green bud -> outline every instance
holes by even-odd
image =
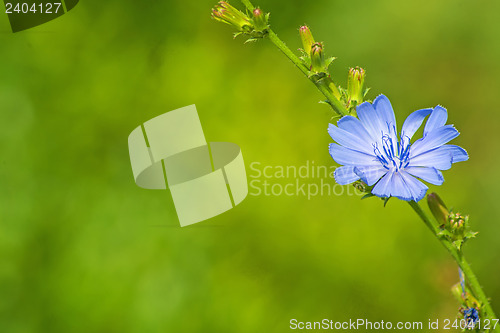
[[[465,225],[465,221],[468,220],[468,216],[466,217],[463,216],[459,213],[450,213],[448,216],[448,222],[452,231],[456,232],[460,232],[464,227]]]
[[[299,28],[299,32],[302,42],[303,48],[306,54],[310,55],[312,46],[315,42],[309,27],[308,27],[304,25]]]
[[[314,72],[324,72],[325,70],[325,62],[322,43],[313,43],[311,47],[310,55],[311,61],[311,70]]]
[[[347,87],[348,95],[348,101],[349,105],[353,105],[355,106],[363,103],[364,93],[365,70],[359,67],[349,68],[348,81],[348,89]]]
[[[449,211],[444,203],[439,196],[435,193],[432,193],[427,195],[427,199],[429,208],[436,219],[440,224],[444,224],[448,221]]]
[[[353,183],[354,188],[363,193],[368,191],[367,186],[364,182],[359,180]]]
[[[253,28],[249,17],[245,14],[224,1],[220,1],[212,10],[212,18],[218,21],[231,25],[235,27],[240,31],[245,32],[251,31]]]
[[[263,31],[267,29],[268,27],[268,15],[264,14],[260,8],[257,8],[253,10],[252,15],[253,13],[253,18],[254,28],[259,31]]]
[[[468,215],[464,216],[459,213],[453,212],[447,209],[444,203],[436,193],[432,193],[427,196],[429,207],[437,221],[441,224],[438,236],[446,238],[449,241],[460,251],[461,251],[463,244],[468,240],[476,237],[477,233],[471,230]]]

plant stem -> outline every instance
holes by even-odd
[[[409,201],[410,205],[423,221],[433,234],[448,251],[462,270],[470,287],[474,294],[481,303],[486,312],[488,318],[492,319],[497,318],[489,302],[469,264],[463,256],[461,252],[457,250],[455,246],[452,243],[438,235],[439,229],[435,221],[426,214],[418,203],[414,201]],[[498,327],[493,331],[500,332]]]
[[[343,103],[339,101],[327,87],[323,85],[318,81],[314,80],[310,75],[310,71],[304,64],[286,45],[277,35],[273,30],[269,29],[268,32],[268,37],[271,42],[280,50],[284,53],[287,58],[308,78],[327,99],[328,102],[336,113],[338,113],[341,117],[349,114]],[[249,11],[253,11],[254,7],[249,0],[240,0],[246,7]]]
[[[333,94],[327,87],[314,80],[309,77],[309,70],[302,62],[271,29],[269,29],[268,36],[271,42],[287,56],[308,78],[312,82],[313,82],[320,92],[325,96],[335,112],[342,116],[348,115],[348,112],[344,106]]]
[[[249,0],[241,0],[241,1],[249,11],[253,11],[255,7],[253,5]]]

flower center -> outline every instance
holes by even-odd
[[[403,133],[399,136],[402,138],[398,141],[395,128],[392,128],[393,134],[386,134],[382,133],[382,138],[381,142],[373,144],[374,152],[378,159],[386,169],[397,171],[404,168],[409,164],[410,142],[410,138]],[[381,143],[381,147],[379,147],[379,143]]]

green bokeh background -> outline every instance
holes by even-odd
[[[137,125],[164,112],[196,103],[208,141],[231,141],[240,144],[250,177],[250,164],[300,166],[311,160],[317,165],[334,165],[326,149],[331,139],[325,130],[333,115],[314,88],[290,62],[267,41],[243,45],[243,39],[232,40],[230,27],[210,20],[210,9],[216,1],[82,1],[74,10],[56,20],[24,32],[11,34],[6,15],[0,17],[0,332],[288,332],[290,319],[310,321],[328,318],[338,321],[361,318],[373,321],[423,321],[456,317],[458,306],[448,289],[459,280],[455,264],[406,204],[392,199],[385,209],[377,198],[364,201],[355,196],[250,196],[232,211],[197,225],[179,229],[173,204],[167,192],[142,190],[133,183],[126,138]],[[466,246],[466,253],[496,311],[500,313],[500,224],[497,217],[500,114],[498,108],[500,46],[498,42],[500,3],[493,1],[440,0],[324,1],[270,0],[259,3],[271,13],[272,28],[294,49],[299,48],[298,27],[308,22],[318,40],[324,40],[328,53],[338,57],[333,66],[334,77],[344,85],[348,67],[358,65],[367,69],[371,98],[382,92],[390,98],[400,122],[413,110],[442,104],[449,109],[449,119],[463,134],[454,142],[468,149],[471,159],[445,172],[446,183],[437,189],[448,204],[470,214],[480,237]],[[290,179],[269,180],[286,184]]]

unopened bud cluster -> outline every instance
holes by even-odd
[[[448,222],[451,230],[455,231],[459,231],[464,228],[466,219],[468,222],[468,216],[464,217],[459,213],[450,213],[448,217]]]
[[[299,33],[303,46],[301,59],[304,72],[307,72],[309,77],[327,97],[326,103],[332,106],[342,104],[350,115],[356,115],[356,106],[362,103],[367,92],[364,88],[365,71],[360,67],[351,68],[349,72],[347,89],[341,87],[336,85],[329,72],[329,68],[335,57],[326,57],[324,44],[315,40],[309,27],[304,25],[299,28]],[[255,8],[250,11],[245,13],[240,11],[225,1],[220,1],[212,10],[212,18],[216,20],[230,25],[236,28],[238,32],[234,33],[234,37],[241,35],[249,37],[246,42],[254,41],[262,37],[270,36],[269,17],[270,13],[265,13],[259,8]],[[327,90],[332,96],[326,93]],[[342,114],[345,112],[338,112]]]
[[[246,41],[252,41],[265,36],[268,32],[269,27],[268,23],[269,19],[269,14],[263,13],[261,9],[255,7],[250,16],[240,11],[225,1],[220,1],[212,10],[212,18],[216,20],[230,25],[236,28],[238,31],[234,36],[236,37],[241,34],[247,35],[250,38]]]
[[[305,66],[308,67],[311,72],[310,76],[314,76],[319,79],[329,76],[329,71],[328,69],[330,65],[335,58],[333,57],[329,58],[325,58],[324,51],[324,44],[321,42],[316,42],[309,27],[307,26],[301,26],[299,29],[299,33],[302,43],[303,49],[301,50],[303,54],[301,58]]]
[[[462,246],[468,239],[476,237],[477,232],[470,231],[469,216],[463,216],[462,214],[450,211],[441,199],[436,193],[432,193],[427,196],[429,208],[440,225],[440,231],[439,235],[446,238],[460,251]]]
[[[309,69],[309,76],[313,81],[329,90],[337,99],[341,100],[341,95],[329,72],[329,68],[335,57],[325,57],[324,46],[323,42],[316,42],[309,27],[304,25],[299,28],[299,33],[302,43],[303,49],[301,49],[302,55],[301,59],[305,67]]]
[[[348,84],[347,89],[337,86],[334,82],[329,72],[329,68],[335,57],[325,57],[324,44],[320,42],[316,42],[308,26],[301,26],[299,30],[303,48],[302,51],[303,55],[301,59],[304,64],[310,71],[310,77],[316,80],[316,82],[324,86],[331,91],[333,95],[343,103],[350,114],[356,115],[356,106],[362,103],[367,91],[364,87],[365,75],[365,70],[359,67],[351,68],[348,74]]]

